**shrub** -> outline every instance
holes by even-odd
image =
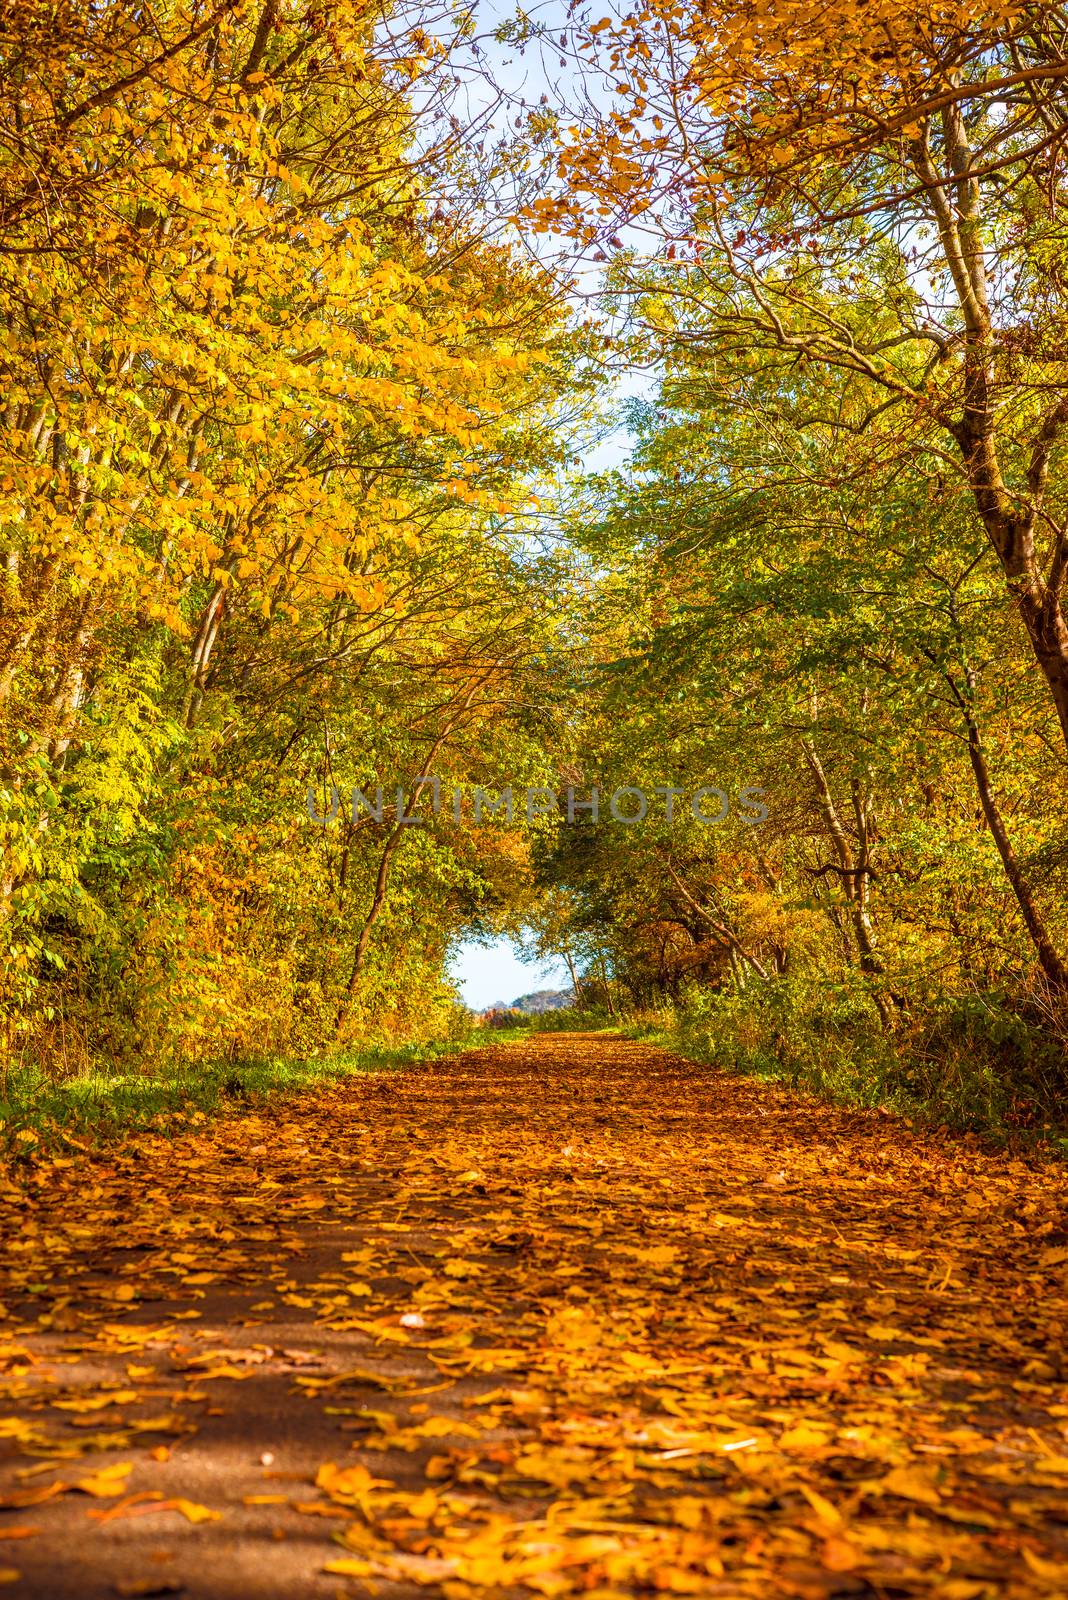
[[[1030,1130],[1051,1133],[1065,1125],[1068,1062],[1062,1042],[1037,1013],[1031,1015],[1008,995],[992,993],[936,997],[915,1023],[903,1012],[896,1028],[884,1029],[865,979],[828,984],[808,978],[752,983],[743,991],[691,987],[684,994],[663,1031],[665,1042],[687,1055],[734,1072],[774,1078],[843,1103],[883,1106],[925,1114],[940,1123],[961,1128]]]
[[[593,1006],[589,1007],[569,1007],[535,1014],[530,1020],[534,1032],[586,1032],[599,1031],[618,1024],[618,1018],[612,1015],[606,1007]]]

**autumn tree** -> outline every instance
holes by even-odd
[[[687,962],[656,930],[679,928],[695,979],[716,989],[773,986],[851,987],[888,1028],[921,1026],[950,995],[1028,984],[1033,966],[1056,989],[1065,941],[1058,744],[1054,724],[966,492],[946,484],[939,456],[902,451],[892,415],[855,427],[868,408],[862,380],[843,392],[819,365],[782,366],[756,357],[744,340],[710,349],[688,292],[689,266],[648,268],[634,318],[635,338],[655,340],[664,377],[655,400],[633,409],[638,442],[628,472],[591,480],[574,506],[573,530],[602,574],[596,634],[607,656],[589,675],[583,736],[587,782],[719,787],[732,794],[751,782],[765,787],[770,815],[760,827],[694,826],[684,800],[670,829],[659,813],[639,831],[613,824],[562,837],[549,863],[550,880],[594,922],[643,1002],[677,993]],[[833,411],[838,426],[812,424]],[[635,268],[619,274],[633,288]]]
[[[774,360],[820,362],[846,383],[860,376],[871,388],[870,416],[891,414],[902,437],[940,454],[945,475],[965,484],[1068,739],[1068,632],[1064,612],[1068,527],[1060,482],[1068,404],[1064,394],[1062,259],[1065,38],[1060,8],[1046,5],[860,7],[838,0],[817,14],[753,7],[660,7],[596,23],[586,41],[592,64],[620,92],[614,106],[578,129],[558,162],[564,189],[539,201],[531,215],[593,240],[630,221],[638,250],[648,228],[676,255],[694,259],[685,290],[703,307],[702,336],[710,344],[743,342]],[[848,299],[875,255],[888,262],[880,317],[850,314]],[[702,284],[701,261],[716,257],[715,286]]]
[[[243,915],[271,879],[238,845],[265,838],[256,789],[265,771],[246,736],[253,728],[280,730],[273,770],[286,784],[322,742],[328,679],[348,684],[334,718],[360,720],[361,667],[425,626],[427,673],[436,657],[447,699],[465,680],[489,682],[492,657],[465,668],[456,622],[490,569],[474,558],[528,507],[533,478],[560,454],[551,431],[575,364],[555,284],[516,254],[461,197],[466,155],[449,110],[454,25],[432,38],[418,17],[348,5],[164,6],[148,28],[140,9],[118,0],[103,7],[65,6],[57,26],[32,4],[6,12],[1,34],[0,294],[5,316],[0,625],[0,755],[4,768],[1,894],[4,1005],[24,1037],[39,1002],[50,1027],[73,994],[82,1019],[97,1005],[138,1010],[168,969],[193,963],[197,1015],[226,990],[235,1020],[268,970],[240,974]],[[399,744],[431,713],[432,693],[411,717],[401,697],[391,703]],[[314,894],[315,873],[288,878],[297,899]],[[247,769],[224,768],[221,750],[249,752]],[[514,572],[505,587],[514,616],[523,604]],[[243,827],[227,802],[240,793],[249,808]]]

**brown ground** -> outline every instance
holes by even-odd
[[[5,1246],[0,1354],[7,1403],[1,1429],[0,1574],[13,1596],[70,1597],[179,1593],[210,1600],[335,1596],[639,1595],[1036,1597],[1068,1594],[1068,1395],[1064,1384],[1067,1245],[1063,1173],[920,1137],[887,1116],[839,1112],[614,1038],[558,1034],[342,1085],[234,1115],[176,1140],[144,1135],[102,1155],[20,1167],[0,1187]]]

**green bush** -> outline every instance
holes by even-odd
[[[606,1007],[593,1006],[589,1007],[570,1007],[533,1014],[530,1019],[533,1032],[586,1032],[599,1031],[618,1025],[618,1018],[613,1016]]]
[[[657,1036],[681,1053],[733,1072],[776,1079],[842,1103],[884,1107],[923,1116],[956,1128],[1026,1131],[1056,1137],[1068,1121],[1068,1060],[1061,1042],[1039,1015],[1030,1016],[1008,996],[994,993],[947,996],[924,1007],[921,1021],[911,1021],[904,1010],[891,1029],[884,1028],[866,980],[859,976],[849,982],[830,984],[800,979],[750,983],[744,991],[690,987]]]

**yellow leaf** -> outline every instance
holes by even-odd
[[[842,1527],[842,1518],[836,1507],[822,1495],[805,1484],[800,1484],[800,1490],[816,1514],[820,1521],[828,1527],[836,1529]]]
[[[70,1400],[52,1402],[54,1408],[79,1413],[86,1413],[112,1406],[132,1403],[138,1399],[138,1391],[127,1389],[105,1394]]]
[[[824,1448],[830,1443],[831,1435],[829,1431],[807,1422],[802,1422],[784,1431],[778,1440],[780,1448],[787,1450],[810,1451]]]
[[[438,1495],[432,1489],[428,1488],[408,1502],[405,1509],[409,1515],[423,1521],[429,1521],[437,1511],[439,1501]]]
[[[1068,1563],[1051,1561],[1038,1556],[1030,1548],[1024,1547],[1021,1552],[1025,1563],[1035,1574],[1045,1582],[1057,1585],[1059,1589],[1068,1582]]]
[[[824,1342],[823,1347],[828,1355],[835,1360],[844,1364],[859,1363],[867,1359],[865,1352],[840,1341],[829,1340]]]
[[[940,1505],[940,1497],[929,1478],[918,1469],[903,1466],[893,1468],[877,1485],[877,1491],[884,1494],[890,1494],[919,1503],[936,1507]]]
[[[169,1504],[191,1523],[197,1524],[221,1519],[222,1513],[180,1497]]]
[[[332,1462],[321,1466],[316,1477],[316,1486],[334,1498],[354,1498],[366,1494],[371,1488],[385,1485],[389,1481],[376,1479],[360,1462],[342,1469]]]
[[[95,1497],[115,1497],[124,1493],[126,1489],[125,1481],[133,1468],[133,1463],[119,1463],[102,1468],[96,1473],[76,1482],[74,1486],[77,1490]]]
[[[679,1253],[678,1248],[667,1245],[658,1245],[645,1248],[636,1248],[630,1252],[636,1260],[644,1264],[655,1266],[669,1265],[678,1259]]]
[[[858,1552],[846,1539],[833,1535],[825,1541],[821,1551],[821,1563],[828,1570],[834,1572],[847,1572],[856,1567],[859,1559]]]

